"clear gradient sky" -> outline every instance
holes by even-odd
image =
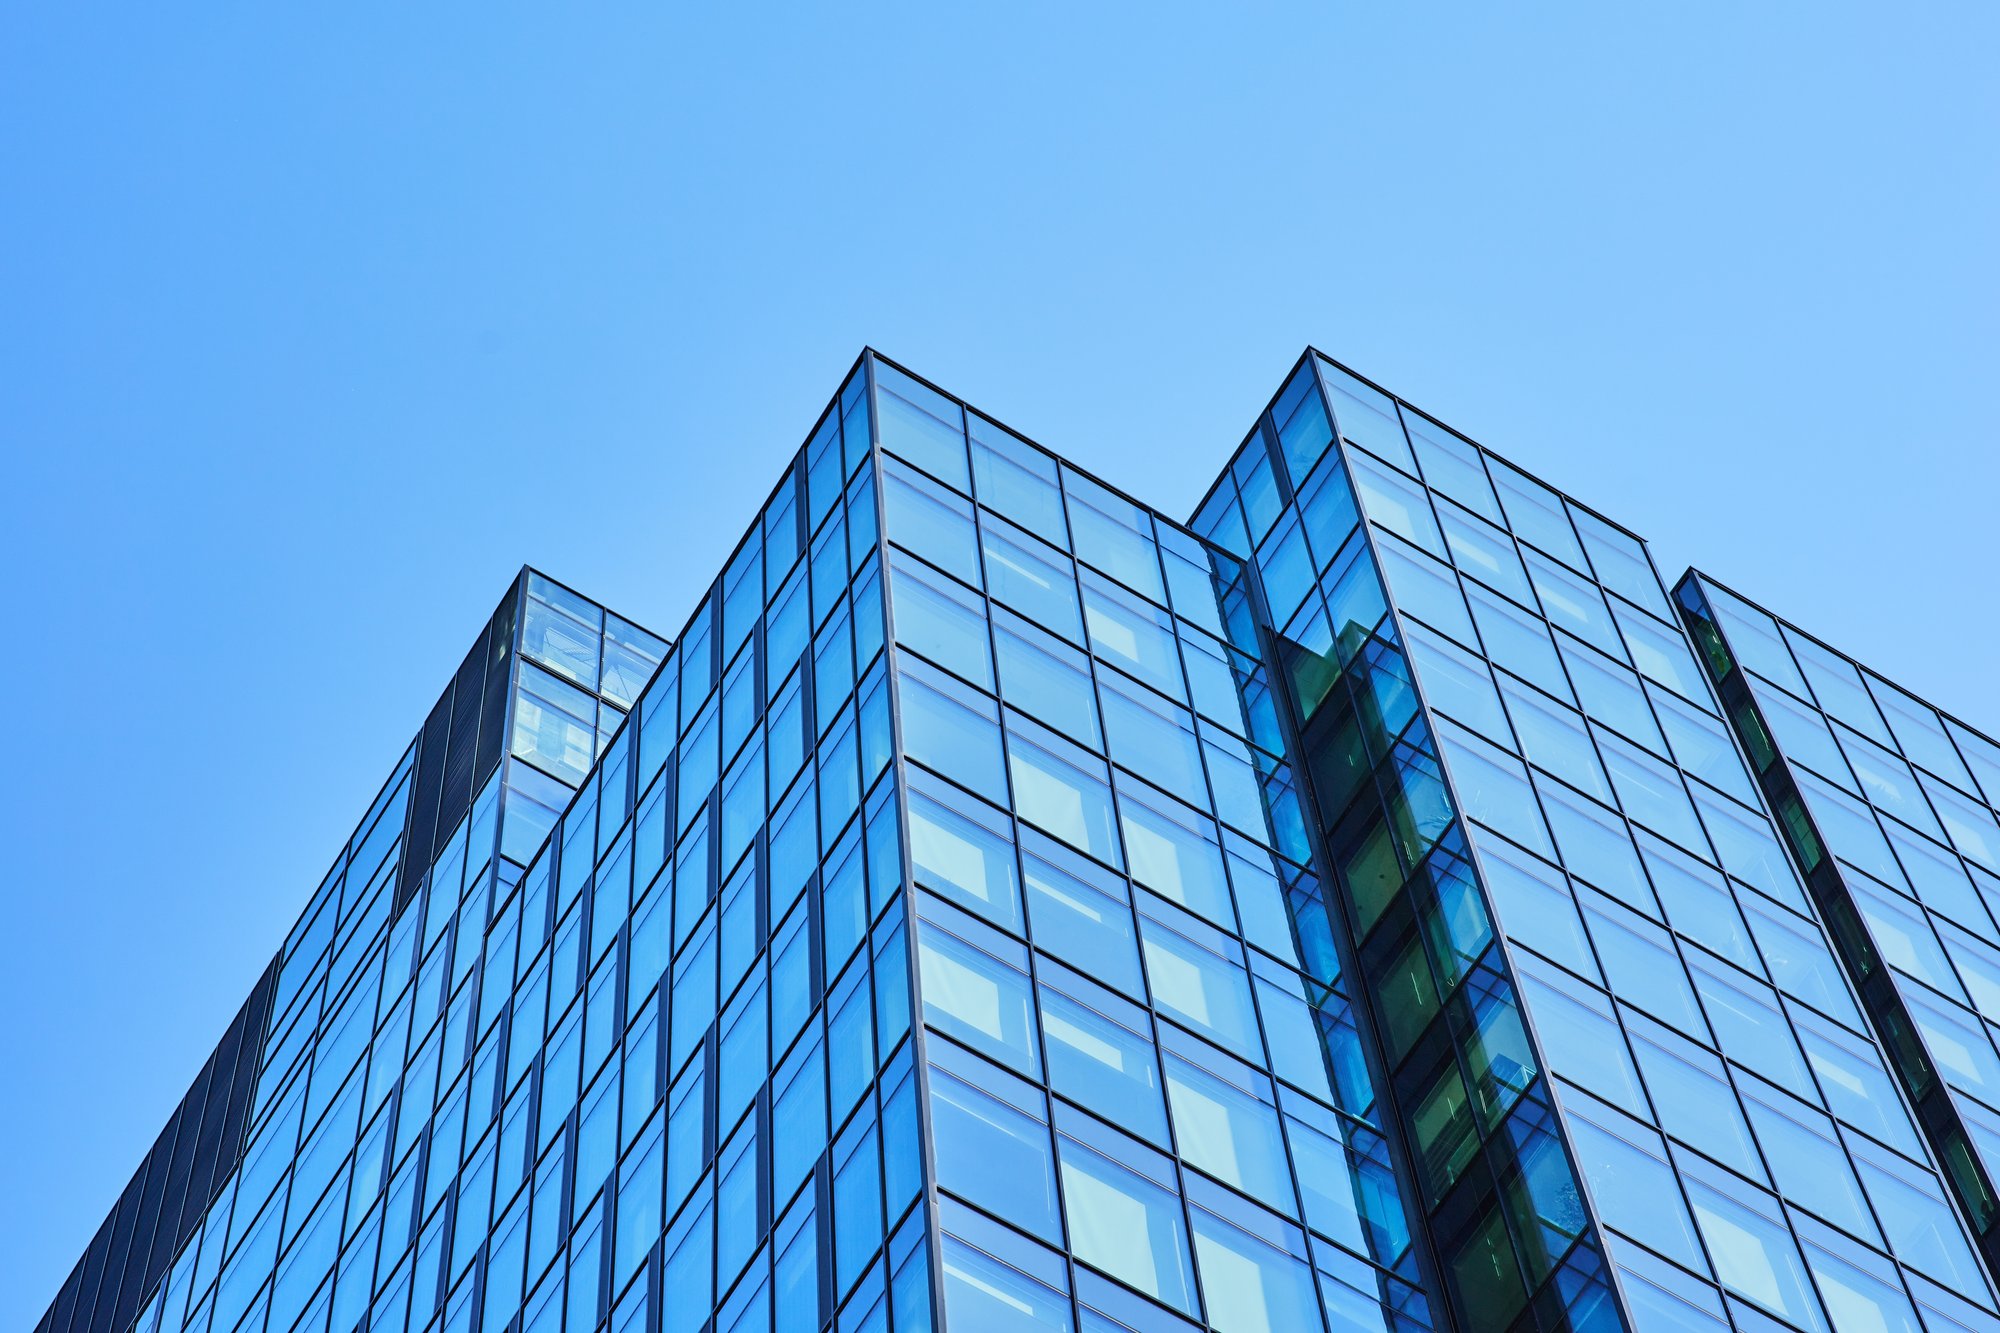
[[[1994,728],[1994,404],[2000,313],[2000,10],[1988,3],[1580,5],[1051,5],[696,6],[17,4],[0,11],[0,546],[8,574],[0,1035],[0,1328],[28,1328],[82,1249],[520,563],[532,562],[648,625],[674,632],[861,345],[869,342],[1170,513],[1184,514],[1306,342],[1314,343],[1649,537],[1665,573],[1701,565],[1971,721]]]

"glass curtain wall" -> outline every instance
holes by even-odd
[[[1356,1020],[1349,1006],[1251,619],[1231,560],[955,400],[876,359],[900,749],[905,762],[921,1027],[918,1048],[936,1177],[944,1324],[953,1330],[1417,1330],[1432,1326]]]
[[[243,1163],[136,1322],[138,1332],[262,1330],[690,1329],[857,1328],[925,1329],[931,1301],[922,1219],[912,1220],[921,1177],[909,1032],[909,966],[901,914],[875,491],[865,373],[855,372],[659,671],[648,671],[660,642],[537,575],[528,578],[509,759],[478,797],[420,891],[392,922],[382,904],[392,862],[409,761],[289,942],[254,1124]]]
[[[1993,1180],[2000,1166],[2000,1065],[1989,1023],[2000,1019],[2000,932],[1992,912],[2000,897],[2000,828],[1986,792],[2000,793],[2000,747],[1701,574],[1690,572],[1677,588],[1677,600],[1784,829],[1794,858],[1834,929],[1834,937],[1891,1054],[1890,1067],[1903,1086],[1990,1263],[2000,1255]]]
[[[223,1186],[135,1322],[135,1327],[248,1328],[270,1320],[273,1306],[289,1318],[311,1270],[326,1278],[340,1249],[339,1221],[324,1172],[338,1168],[368,1134],[360,1111],[377,1106],[382,1066],[364,1080],[370,1053],[396,1018],[384,983],[411,966],[413,935],[437,930],[434,904],[513,885],[521,868],[493,855],[510,841],[501,807],[503,779],[497,767],[433,857],[419,855],[413,866],[404,839],[423,744],[447,751],[444,735],[427,732],[405,755],[307,906],[279,954],[268,1025],[250,1038],[259,1043],[258,1066],[240,1161],[232,1159]],[[606,613],[529,570],[509,596],[526,600],[494,622],[517,626],[541,589],[557,593],[602,622]],[[513,642],[494,649],[497,667],[513,678],[494,682],[494,697],[507,707],[527,670]],[[476,762],[469,734],[450,746],[445,771]],[[398,905],[398,883],[409,879],[432,906]],[[634,650],[657,653],[659,642],[641,629],[627,627]],[[195,1154],[232,1154],[238,1144],[195,1144]]]
[[[1467,1329],[1618,1329],[1623,1321],[1553,1113],[1542,1060],[1521,1021],[1519,988],[1501,948],[1438,757],[1439,746],[1414,684],[1403,632],[1391,615],[1313,361],[1301,363],[1200,509],[1195,526],[1253,567],[1268,657],[1281,678],[1281,712],[1308,773],[1317,833],[1339,878],[1334,923],[1351,943],[1391,1074],[1385,1090],[1415,1164],[1423,1227],[1435,1247],[1459,1324]]]
[[[525,865],[545,841],[556,818],[571,800],[667,651],[665,641],[531,569],[525,575],[519,664],[514,685],[507,766],[502,797],[502,853],[517,866]]]
[[[1470,867],[1490,923],[1505,959],[1631,1323],[1641,1330],[1994,1328],[1992,1292],[1863,1016],[1640,541],[1316,354],[1311,358],[1364,519],[1368,580],[1378,575],[1463,826]],[[1410,987],[1446,989],[1454,970],[1430,927],[1420,921]],[[1334,629],[1293,621],[1285,637],[1324,656]],[[1279,439],[1276,452],[1294,476],[1310,467],[1316,448]],[[1421,1154],[1431,1125],[1457,1113],[1444,1109],[1412,1126]],[[1364,863],[1354,906],[1370,902]]]

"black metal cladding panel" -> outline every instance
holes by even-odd
[[[499,763],[506,740],[505,730],[511,685],[511,662],[519,602],[517,597],[511,595],[496,612],[488,628],[486,674],[478,728],[472,788],[477,792]]]
[[[125,1267],[135,1287],[152,1261],[151,1257],[177,1225],[180,1210],[178,1192],[185,1192],[187,1176],[184,1170],[176,1171],[183,1150],[190,1152],[192,1148],[177,1131],[167,1152],[150,1152],[145,1167],[145,1183],[138,1216],[135,1238],[128,1246]],[[205,1068],[188,1094],[188,1098],[205,1100],[207,1095],[202,1081],[211,1079],[213,1063]],[[116,1298],[122,1305],[127,1297],[121,1289]],[[117,1323],[120,1328],[130,1321],[128,1316]],[[178,1130],[171,1121],[168,1128]],[[136,1307],[136,1296],[130,1302]]]
[[[438,701],[418,737],[418,753],[394,908],[399,915],[431,867],[441,841],[450,835],[469,808],[473,794],[498,764],[501,750],[513,645],[522,592],[522,579],[516,578]]]
[[[169,1148],[188,1117],[189,1103],[198,1104],[208,1081],[211,1058],[145,1159],[86,1249],[84,1255],[70,1275],[57,1302],[44,1317],[43,1326],[56,1329],[92,1327],[91,1316],[106,1269],[116,1253],[120,1258],[131,1249],[129,1231],[120,1238],[121,1221],[133,1210],[147,1180],[160,1171],[163,1145]]]
[[[174,1238],[180,1233],[181,1218],[188,1211],[187,1202],[191,1194],[189,1186],[196,1164],[197,1134],[181,1134],[175,1139],[164,1177],[164,1201],[148,1252],[143,1258],[135,1254],[130,1262],[138,1265],[141,1271],[164,1271],[178,1248]],[[201,1078],[212,1082],[215,1066],[213,1060],[204,1070]],[[209,1089],[202,1087],[204,1101]]]
[[[108,1269],[97,1298],[99,1305],[109,1304],[111,1326],[122,1329],[130,1324],[142,1293],[139,1288],[148,1259],[159,1237],[160,1220],[171,1170],[173,1153],[168,1145],[158,1144],[148,1156],[143,1173],[143,1188],[139,1191],[136,1206],[112,1244],[113,1252],[124,1256],[121,1267]],[[205,1103],[208,1093],[191,1090],[189,1095]]]
[[[128,1207],[129,1199],[122,1195],[110,1215],[101,1226],[85,1254],[83,1266],[79,1276],[71,1317],[71,1329],[87,1327],[104,1270],[110,1257],[119,1217]],[[140,1178],[144,1176],[145,1166],[143,1162],[139,1171]],[[132,1191],[128,1185],[127,1196]]]
[[[406,905],[429,867],[429,853],[436,831],[439,794],[450,722],[452,691],[448,686],[433,708],[419,736],[415,776],[406,824],[405,842],[394,907],[397,914]]]
[[[250,1096],[281,959],[274,957],[42,1318],[36,1333],[122,1333],[188,1238],[196,1230],[242,1152],[249,1124]]]
[[[156,1249],[164,1248],[166,1253],[163,1259],[148,1258],[148,1263],[170,1261],[176,1248],[174,1237],[183,1225],[183,1216],[191,1207],[188,1200],[198,1198],[204,1185],[197,1189],[197,1177],[207,1177],[207,1164],[199,1159],[199,1134],[183,1133],[177,1138],[170,1163],[167,1203],[162,1212],[160,1233],[156,1238]],[[212,1075],[212,1068],[206,1072]]]
[[[484,688],[475,751],[471,791],[475,794],[482,789],[487,779],[497,767],[502,756],[511,685],[510,675],[504,663],[496,668],[490,667]]]
[[[75,1305],[77,1282],[72,1280],[66,1282],[55,1301],[38,1326],[37,1333],[47,1333],[51,1330],[66,1328]]]
[[[39,1322],[36,1333],[123,1333],[205,1215],[242,1153],[281,958],[274,958]],[[453,831],[502,756],[521,585],[516,580],[431,712],[420,735],[395,906],[400,911],[430,868],[441,840]]]
[[[233,1028],[217,1051],[214,1078],[206,1104],[221,1112],[204,1117],[196,1153],[196,1170],[191,1177],[190,1185],[211,1198],[220,1190],[235,1162],[236,1152],[208,1151],[208,1142],[212,1133],[223,1144],[230,1143],[230,1128],[247,1125],[250,1107],[250,1091],[255,1084],[264,1033],[261,1022],[253,1033],[241,1027]],[[205,1166],[208,1179],[202,1179]]]
[[[471,804],[479,718],[483,696],[488,634],[484,632],[461,666],[454,681],[452,716],[444,763],[435,836],[426,856],[434,859]]]

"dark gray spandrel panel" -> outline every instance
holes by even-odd
[[[36,1333],[122,1333],[204,1215],[241,1153],[248,1129],[251,1094],[279,967],[274,957],[197,1077],[36,1328]]]

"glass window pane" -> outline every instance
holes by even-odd
[[[1204,1291],[1211,1311],[1210,1325],[1220,1333],[1299,1333],[1320,1328],[1321,1318],[1311,1271],[1304,1262],[1199,1207],[1193,1210],[1194,1243]]]
[[[1264,545],[1258,555],[1267,605],[1272,619],[1279,623],[1287,622],[1302,604],[1314,585],[1314,572],[1303,532],[1296,520],[1287,520],[1279,534]]]
[[[1664,752],[1665,746],[1646,701],[1639,679],[1627,668],[1559,634],[1560,654],[1567,668],[1583,711],[1591,718],[1658,752]]]
[[[1926,776],[1920,779],[1953,845],[1966,857],[1990,870],[2000,870],[2000,827],[1996,827],[1994,816],[1989,810]]]
[[[1448,566],[1394,539],[1382,539],[1378,547],[1383,575],[1388,583],[1399,611],[1443,632],[1471,647],[1479,643],[1458,582]],[[1373,619],[1360,628],[1372,628]]]
[[[1583,717],[1540,692],[1503,677],[1501,687],[1522,751],[1529,762],[1607,803],[1613,796]]]
[[[926,1023],[975,1049],[1024,1072],[1038,1075],[1040,1067],[1028,978],[1025,973],[943,929],[927,923],[919,935],[921,989]]]
[[[1936,1180],[1912,1165],[1892,1158],[1877,1149],[1858,1149],[1854,1160],[1893,1251],[1898,1258],[1957,1292],[1983,1295],[1987,1290],[1983,1275],[1967,1244],[1956,1217],[1940,1195]]]
[[[984,599],[933,574],[927,576],[922,566],[898,553],[891,558],[891,603],[896,641],[984,688],[993,689],[992,665],[988,649]]]
[[[1577,570],[1587,568],[1580,545],[1569,520],[1566,507],[1558,496],[1546,486],[1498,459],[1489,457],[1489,470],[1512,532]]]
[[[1794,1243],[1778,1220],[1698,1181],[1688,1180],[1687,1187],[1699,1229],[1713,1259],[1716,1275],[1725,1288],[1761,1307],[1817,1330],[1823,1327],[1805,1281],[1803,1269]]]
[[[1649,617],[1614,606],[1613,611],[1635,665],[1642,674],[1678,692],[1685,698],[1706,704],[1709,698],[1708,688],[1683,638],[1675,631]]]
[[[1726,639],[1731,654],[1739,664],[1780,685],[1801,698],[1809,697],[1804,681],[1775,623],[1770,616],[1742,601],[1725,590],[1704,581],[1701,585],[1701,594]]]
[[[1178,933],[1146,919],[1142,927],[1142,942],[1156,1007],[1210,1037],[1241,1056],[1261,1064],[1262,1054],[1247,977],[1242,967],[1211,952]]]
[[[981,524],[981,547],[985,557],[988,590],[991,595],[1053,632],[1080,643],[1084,637],[1078,602],[1074,568],[1068,558],[1024,535],[1010,531],[1008,525],[988,519]]]
[[[1606,897],[1586,891],[1582,894],[1584,914],[1599,954],[1611,993],[1690,1035],[1706,1037],[1705,1025],[1678,955],[1666,931]]]
[[[1402,428],[1396,406],[1388,396],[1366,384],[1322,357],[1317,357],[1316,364],[1331,401],[1339,433],[1345,438],[1413,473],[1416,466]]]
[[[1691,1225],[1679,1198],[1672,1169],[1664,1159],[1657,1137],[1645,1134],[1650,1144],[1645,1149],[1575,1112],[1567,1119],[1577,1160],[1604,1221],[1661,1253],[1698,1270],[1701,1265]],[[1645,1132],[1629,1124],[1625,1131],[1637,1137]]]
[[[1598,970],[1562,871],[1506,846],[1496,845],[1483,848],[1480,868],[1499,922],[1509,936],[1584,975],[1595,978]]]
[[[1615,656],[1622,656],[1622,646],[1601,593],[1594,584],[1532,549],[1524,553],[1530,578],[1539,597],[1543,611],[1550,621],[1602,651]]]
[[[1171,803],[1157,799],[1149,804],[1122,792],[1119,807],[1131,874],[1136,881],[1229,930],[1236,928],[1231,898],[1213,826],[1189,812],[1166,812]]]
[[[1093,576],[1084,582],[1084,600],[1092,650],[1097,656],[1175,699],[1187,698],[1171,616]]]
[[[1308,364],[1299,368],[1273,405],[1271,416],[1277,431],[1279,447],[1286,464],[1286,471],[1296,486],[1310,475],[1332,440],[1332,429],[1319,393],[1314,368]]]
[[[994,639],[998,659],[1001,699],[1070,737],[1093,747],[1102,743],[1087,659],[1081,653],[1026,622],[1003,614],[995,622]]]
[[[1663,690],[1646,689],[1668,738],[1674,760],[1685,770],[1750,805],[1758,804],[1758,795],[1744,767],[1735,742],[1718,719]]]
[[[1440,504],[1438,508],[1453,561],[1461,571],[1506,594],[1518,602],[1533,606],[1534,597],[1513,542],[1507,534],[1448,504]]]
[[[1900,1097],[1872,1046],[1809,1015],[1800,1014],[1797,1024],[1799,1038],[1828,1108],[1837,1118],[1913,1156],[1921,1156],[1913,1127],[1903,1110]],[[1809,1097],[1810,1088],[1800,1094]]]
[[[1007,751],[1017,812],[1024,818],[1091,855],[1112,864],[1122,864],[1112,813],[1111,795],[1102,764],[1042,731],[1040,744],[1033,734],[1041,729],[1019,725],[1010,717],[1007,733]]]
[[[1621,806],[1632,819],[1692,850],[1706,851],[1701,828],[1678,773],[1672,767],[1643,750],[1608,735],[1599,737],[1599,750],[1609,770]]]
[[[667,650],[665,642],[649,632],[615,615],[607,614],[600,692],[612,701],[628,708],[638,697],[658,667]]]
[[[1425,492],[1417,483],[1365,457],[1350,457],[1354,483],[1363,511],[1375,523],[1443,560],[1447,553]]]
[[[1059,1093],[1128,1130],[1163,1146],[1167,1141],[1167,1125],[1153,1045],[1148,1037],[1044,984],[1040,991],[1041,1012],[1047,1048],[1051,1086]],[[1125,1011],[1143,1025],[1141,1010]]]
[[[595,701],[581,691],[526,661],[519,665],[511,751],[527,759],[542,770],[573,787],[582,785],[595,759]]]
[[[964,413],[958,404],[877,359],[874,366],[878,395],[878,429],[881,445],[959,489],[970,490],[963,425]]]
[[[1963,789],[1971,791],[1973,784],[1935,711],[1916,697],[1870,674],[1867,678],[1868,686],[1904,753],[1917,764]]]
[[[1572,505],[1571,516],[1587,550],[1598,578],[1602,584],[1637,605],[1669,621],[1674,617],[1642,544],[1598,517]]]
[[[1180,708],[1107,672],[1099,685],[1110,757],[1122,767],[1200,809],[1210,805],[1191,714]]]
[[[1570,690],[1548,631],[1542,621],[1483,588],[1469,586],[1466,596],[1485,647],[1494,662],[1563,701],[1570,699]]]
[[[1007,799],[1006,777],[1002,767],[1000,734],[993,702],[914,661],[904,660],[897,673],[904,745],[908,756],[995,802],[1002,803]]]
[[[1144,990],[1131,911],[1122,896],[1124,882],[1095,867],[1072,865],[1077,873],[1058,868],[1056,849],[1048,847],[1049,855],[1024,854],[1023,868],[1029,916],[1036,945],[1129,995],[1143,995]]]
[[[1274,1108],[1195,1064],[1170,1053],[1165,1058],[1167,1087],[1179,1151],[1183,1159],[1287,1214],[1295,1213],[1287,1162]]]
[[[1690,958],[1689,969],[1722,1053],[1800,1096],[1810,1095],[1792,1028],[1769,988],[1715,964]]]
[[[1754,938],[1764,958],[1772,981],[1782,990],[1858,1028],[1865,1026],[1848,992],[1839,969],[1816,925],[1760,898],[1745,895],[1742,904]]]
[[[1166,595],[1150,514],[1068,468],[1062,470],[1075,554],[1082,560],[1153,601],[1165,603]]]
[[[1048,1333],[1067,1333],[1074,1328],[1069,1299],[1016,1269],[947,1234],[942,1243],[945,1314],[951,1328],[1044,1330]]]
[[[1454,790],[1461,799],[1464,815],[1485,824],[1521,845],[1549,856],[1555,855],[1524,770],[1517,759],[1448,722],[1439,722],[1438,742],[1450,769]]]
[[[1401,416],[1427,485],[1497,524],[1505,522],[1476,447],[1448,428],[1406,409]]]
[[[976,586],[981,582],[977,542],[970,504],[935,483],[891,460],[883,464],[886,536],[953,576]]]
[[[1919,1325],[1905,1293],[1890,1279],[1874,1276],[1853,1263],[1809,1242],[1805,1247],[1806,1262],[1837,1333],[1919,1333]]]
[[[1003,1080],[1010,1097],[996,1096],[933,1065],[930,1078],[933,1141],[939,1184],[1014,1224],[1051,1241],[1060,1239],[1053,1165],[1047,1124],[1022,1108],[1021,1102],[1038,1096],[1012,1079]]]
[[[1609,1003],[1600,994],[1523,955],[1518,978],[1526,1011],[1532,1014],[1544,1052],[1554,1072],[1585,1087],[1632,1114],[1646,1115],[1646,1104],[1619,1029],[1609,1012]]]
[[[1703,1048],[1659,1027],[1628,1017],[1631,1047],[1663,1126],[1671,1134],[1756,1180],[1763,1177],[1733,1089],[1726,1079],[1722,1062]]]
[[[1059,1140],[1064,1206],[1072,1249],[1079,1259],[1190,1315],[1195,1310],[1186,1230],[1178,1197],[1150,1180],[1063,1135]]]
[[[543,581],[535,580],[541,590],[529,598],[524,608],[522,627],[522,650],[525,655],[592,691],[599,687],[602,613],[598,608]],[[562,598],[561,610],[542,599],[541,592]]]
[[[977,806],[978,819],[916,789],[913,783],[908,809],[912,865],[917,882],[940,892],[969,909],[1010,930],[1020,929],[1020,895],[1013,848],[1002,814]]]
[[[1416,623],[1406,624],[1405,643],[1432,706],[1493,739],[1504,741],[1507,736],[1506,715],[1501,711],[1491,675],[1482,660]]]
[[[1006,516],[1027,530],[1060,547],[1067,547],[1068,540],[1056,461],[1008,431],[973,412],[969,417],[973,469],[979,503]]]
[[[1830,1119],[1802,1104],[1768,1092],[1765,1097],[1747,1096],[1742,1100],[1781,1195],[1855,1234],[1873,1239],[1877,1234],[1844,1149],[1840,1145]]]

